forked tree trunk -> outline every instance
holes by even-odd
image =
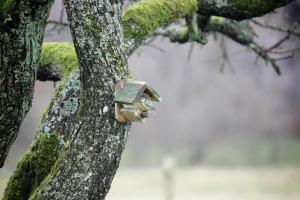
[[[127,60],[123,39],[120,14],[122,6],[120,2],[114,1],[110,2],[106,0],[67,0],[65,2],[73,38],[80,64],[80,73],[82,89],[81,94],[81,101],[78,113],[77,125],[72,132],[70,143],[67,147],[61,158],[37,192],[33,195],[32,199],[42,199],[46,200],[65,199],[104,199],[110,187],[111,182],[120,162],[122,152],[124,148],[128,131],[130,127],[130,123],[118,123],[114,117],[114,88],[117,80],[128,75]]]

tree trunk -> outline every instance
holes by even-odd
[[[0,5],[0,9],[2,13],[0,13],[0,99],[0,110],[0,167],[2,167],[7,156],[10,147],[14,141],[18,133],[20,125],[23,119],[31,106],[35,76],[38,61],[46,22],[53,0],[42,0],[30,1],[26,0],[16,1],[12,1],[4,0],[3,5]]]
[[[112,179],[118,167],[122,152],[124,148],[128,131],[130,127],[130,123],[118,123],[114,117],[114,89],[117,79],[128,77],[127,59],[120,20],[120,15],[122,6],[120,2],[111,2],[103,0],[69,0],[65,2],[74,42],[79,60],[80,64],[81,92],[81,98],[80,107],[77,115],[78,119],[76,127],[72,130],[70,143],[67,147],[61,158],[37,192],[33,195],[32,199],[103,199],[109,190]]]

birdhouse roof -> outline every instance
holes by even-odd
[[[119,103],[133,104],[137,102],[143,93],[145,93],[149,95],[152,101],[160,102],[161,100],[160,96],[158,95],[156,91],[149,86],[147,82],[128,79],[126,80],[120,80],[116,87],[115,101]]]

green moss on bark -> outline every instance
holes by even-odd
[[[143,0],[135,4],[125,11],[122,15],[122,19],[124,27],[124,33],[126,38],[133,39],[142,39],[151,34],[158,28],[162,26],[166,25],[179,19],[187,15],[188,14],[196,12],[197,8],[197,0]]]
[[[28,199],[32,192],[40,185],[43,180],[48,174],[54,164],[58,158],[60,147],[60,142],[59,138],[55,135],[41,134],[37,136],[34,144],[29,151],[22,160],[18,164],[16,169],[10,179],[5,190],[4,195],[2,200],[22,200]]]
[[[47,69],[58,73],[60,73],[62,77],[66,78],[69,74],[74,69],[78,67],[78,60],[76,54],[75,49],[72,43],[64,42],[52,42],[48,43],[44,43],[42,49],[42,51],[39,63],[41,67],[46,66],[51,66],[51,69]]]
[[[3,18],[1,19],[5,19],[7,15],[9,15],[12,10],[15,3],[15,0],[0,0],[0,19]]]
[[[39,192],[39,188],[43,188],[47,187],[48,182],[52,179],[54,174],[55,175],[59,169],[60,166],[62,162],[65,158],[66,152],[64,148],[62,151],[61,149],[59,156],[57,160],[54,164],[51,170],[44,178],[44,180],[40,183],[39,187],[36,187],[35,190],[33,190],[29,199],[27,200],[43,200],[42,196],[41,198]]]

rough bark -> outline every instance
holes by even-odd
[[[69,0],[65,2],[74,42],[80,63],[81,95],[81,104],[78,113],[78,118],[77,125],[71,133],[71,141],[61,159],[48,177],[42,184],[40,188],[31,199],[104,199],[118,166],[127,137],[127,133],[130,127],[128,123],[118,123],[114,118],[114,88],[117,80],[128,75],[127,62],[120,20],[121,4],[117,2],[112,2],[101,0],[91,0],[87,1],[79,0]]]
[[[198,0],[198,13],[201,15],[206,15],[210,16],[211,15],[220,16],[232,19],[239,20],[247,19],[264,15],[278,8],[286,5],[293,0]]]
[[[49,12],[52,2],[52,0],[40,0],[32,1],[22,0],[18,1],[6,0],[2,0],[0,7],[1,12],[0,17],[0,102],[0,131],[1,135],[0,140],[0,167],[4,166],[3,165],[11,145],[17,136],[20,125],[23,119],[31,106],[31,103],[35,78],[35,73],[39,56],[44,30]]]

